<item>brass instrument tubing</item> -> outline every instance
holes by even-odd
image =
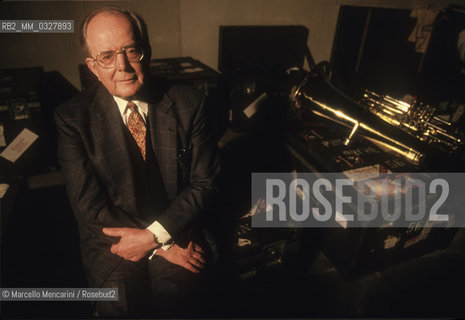
[[[407,158],[413,161],[417,161],[422,157],[421,153],[405,145],[398,141],[393,139],[374,129],[363,123],[360,123],[356,120],[347,115],[341,111],[333,109],[325,104],[318,101],[309,96],[302,90],[302,93],[306,99],[321,107],[323,110],[328,111],[332,113],[338,117],[346,120],[354,124],[359,123],[359,126],[368,131],[380,137],[389,141],[394,144],[400,146],[398,147],[379,141],[387,147],[403,155]],[[405,149],[403,150],[399,148]]]
[[[374,98],[368,97],[368,99],[369,101],[374,103],[387,109],[391,110],[391,111],[404,116],[405,112],[403,112],[403,111],[391,106],[387,105],[383,103],[381,103],[375,100]]]

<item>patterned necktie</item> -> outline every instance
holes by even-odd
[[[136,109],[136,105],[131,101],[126,105],[131,111],[127,121],[127,126],[132,135],[136,142],[141,152],[142,156],[145,162],[146,154],[146,127],[142,117]]]

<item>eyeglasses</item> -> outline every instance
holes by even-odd
[[[94,59],[100,67],[107,69],[112,68],[116,65],[117,55],[121,53],[124,54],[130,63],[135,63],[139,62],[143,59],[144,55],[142,48],[137,46],[131,45],[123,48],[119,51],[105,51],[98,53],[95,59]]]

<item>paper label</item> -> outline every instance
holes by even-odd
[[[21,132],[8,146],[0,155],[6,159],[14,163],[32,144],[39,136],[26,128],[21,131]]]
[[[250,118],[257,112],[260,105],[260,102],[266,98],[267,98],[267,94],[264,92],[256,99],[246,108],[243,111],[243,113],[248,117],[246,118]]]
[[[380,164],[377,164],[373,165],[344,171],[343,173],[350,179],[354,180],[355,182],[364,180],[373,179],[380,176],[381,173],[391,173],[391,171],[389,170],[385,170]]]

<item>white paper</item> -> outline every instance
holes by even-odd
[[[1,200],[4,196],[6,192],[9,187],[9,185],[7,184],[0,184],[0,198]]]
[[[267,97],[267,94],[264,92],[256,99],[246,108],[243,111],[244,114],[249,118],[250,118],[257,112],[260,105],[258,104]]]
[[[21,132],[8,146],[0,155],[6,159],[14,163],[32,144],[39,136],[26,128],[21,131]]]

